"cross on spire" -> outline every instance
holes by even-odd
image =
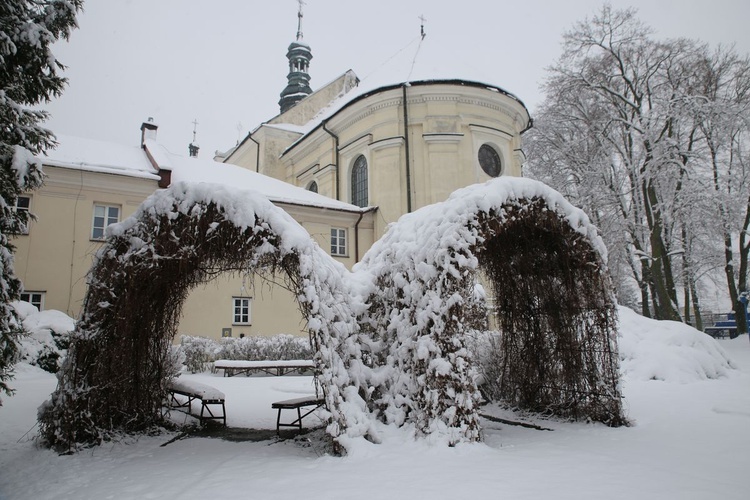
[[[297,1],[299,5],[298,14],[298,27],[296,37],[297,40],[302,40],[303,36],[301,25],[303,16],[303,12],[302,10],[305,3],[303,0],[297,0]]]
[[[196,143],[197,127],[198,123],[197,118],[192,122],[194,126],[193,133],[193,138],[192,142],[188,145],[189,153],[189,157],[198,157],[199,147]]]
[[[197,118],[192,122],[194,126],[193,135],[193,141],[191,142],[195,143],[196,142],[197,126],[198,125]]]

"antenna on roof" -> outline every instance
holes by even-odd
[[[303,15],[302,9],[304,4],[306,3],[302,0],[297,0],[298,4],[299,4],[298,17],[298,27],[296,37],[297,41],[303,39],[303,35],[301,26]]]
[[[406,82],[410,82],[411,78],[421,46],[422,43],[427,33],[424,30],[424,25],[426,21],[425,15],[420,15],[418,19],[420,19],[421,23],[420,28],[420,35],[421,37],[418,44],[406,81]]]
[[[197,118],[192,122],[194,126],[193,133],[193,139],[189,146],[189,157],[197,157],[198,155],[199,147],[196,142],[197,128],[198,123]]]

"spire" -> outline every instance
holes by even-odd
[[[193,122],[194,127],[193,134],[193,139],[189,146],[189,157],[198,157],[199,147],[196,141],[197,129],[198,122],[196,118]]]
[[[298,26],[296,36],[296,40],[289,45],[287,54],[286,56],[289,62],[288,84],[281,94],[279,104],[281,113],[285,112],[308,95],[313,92],[309,85],[310,79],[308,72],[310,61],[313,57],[309,46],[303,42],[302,23],[303,14],[302,9],[304,3],[302,0],[298,0],[299,6],[298,15]]]

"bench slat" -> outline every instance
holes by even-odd
[[[216,400],[226,400],[224,393],[213,387],[208,385],[193,381],[175,379],[170,384],[170,388],[181,393],[184,395],[192,395],[201,399]]]
[[[272,408],[282,408],[286,409],[295,408],[312,405],[324,404],[325,402],[324,398],[319,398],[315,396],[307,396],[305,397],[296,398],[272,403]]]

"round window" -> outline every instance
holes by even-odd
[[[501,174],[502,168],[501,160],[499,154],[493,147],[488,144],[484,144],[479,148],[478,155],[478,159],[481,167],[488,176],[497,177]]]

